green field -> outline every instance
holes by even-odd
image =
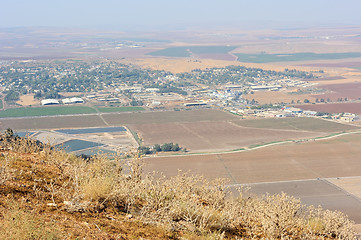
[[[237,47],[227,46],[186,46],[182,47],[172,47],[164,49],[149,53],[148,55],[156,56],[175,57],[190,57],[192,53],[193,54],[225,54],[235,49]]]
[[[281,62],[296,61],[322,60],[342,59],[349,58],[357,58],[361,57],[361,53],[359,52],[334,53],[323,53],[323,54],[304,52],[306,53],[294,53],[290,54],[286,53],[280,54],[268,54],[264,53],[258,54],[249,54],[239,53],[233,54],[238,57],[238,61],[242,62],[257,63]]]
[[[37,107],[19,108],[7,109],[3,111],[0,111],[0,118],[13,117],[21,117],[42,116],[66,115],[77,114],[85,114],[96,113],[96,110],[92,108],[84,106],[52,106],[50,107]]]
[[[103,108],[98,108],[99,112],[103,113],[120,112],[127,112],[138,111],[142,111],[146,110],[142,107],[101,107]]]
[[[3,102],[0,98],[0,109],[4,108],[3,107]]]
[[[327,132],[337,132],[342,131],[359,129],[359,127],[338,123],[320,119],[314,118],[271,118],[267,119],[247,120],[242,120],[232,121],[235,123],[242,126],[247,127],[277,129],[300,130],[304,131]]]

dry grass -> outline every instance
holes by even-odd
[[[107,239],[126,239],[147,237],[145,233],[137,234],[132,227],[125,231],[122,227],[128,224],[125,219],[137,221],[148,225],[147,232],[152,232],[153,239],[322,239],[354,239],[351,222],[342,213],[322,210],[318,208],[308,208],[302,205],[299,200],[285,194],[260,197],[244,197],[242,190],[238,196],[231,197],[222,180],[209,181],[203,177],[180,172],[177,176],[169,178],[160,177],[155,173],[146,175],[142,173],[142,160],[135,155],[131,158],[124,159],[114,155],[112,160],[102,155],[86,160],[55,150],[43,144],[41,148],[35,149],[31,140],[18,139],[13,141],[9,138],[4,147],[15,150],[5,152],[14,157],[7,166],[13,169],[13,180],[6,181],[1,185],[0,202],[3,212],[0,228],[6,229],[9,239],[41,239],[45,236],[49,239],[67,235],[69,237],[86,236],[84,227],[79,227],[76,234],[67,224],[59,221],[57,230],[47,231],[50,225],[41,216],[47,213],[54,217],[72,219],[78,227],[87,223],[87,234],[91,233],[90,238]],[[32,202],[31,211],[36,212],[38,217],[33,218],[28,215],[30,205],[23,204],[15,208],[9,208],[10,203],[1,199],[10,194],[18,202],[25,198]],[[50,234],[39,237],[39,232]],[[18,225],[29,226],[20,230]],[[20,219],[15,216],[25,216]],[[1,157],[2,163],[6,159]]]
[[[54,223],[50,223],[39,217],[35,215],[31,212],[19,207],[18,203],[14,201],[8,201],[9,208],[2,212],[1,217],[0,225],[1,239],[7,240],[20,239],[45,239],[49,240],[54,239],[60,239],[63,237],[60,232],[57,228]]]
[[[16,102],[18,103],[16,104],[19,104],[23,106],[39,105],[40,101],[35,99],[34,100],[34,95],[32,94],[26,94],[28,95],[24,95],[20,96],[20,100]]]

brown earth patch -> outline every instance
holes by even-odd
[[[302,104],[304,100],[304,99],[313,100],[314,98],[312,95],[308,94],[289,94],[288,92],[280,91],[258,91],[253,94],[251,94],[243,95],[243,99],[244,98],[251,101],[252,99],[256,100],[259,104],[263,104],[280,103],[282,102],[287,103],[291,103],[293,100],[296,104],[299,100]]]
[[[201,109],[199,110],[177,111],[168,111],[148,112],[144,112],[134,113],[136,112],[128,113],[120,113],[104,114],[102,115],[106,122],[112,125],[136,124],[167,123],[190,122],[207,121],[220,121],[235,120],[239,118],[239,117],[224,111],[212,109]]]
[[[91,127],[106,126],[102,119],[97,115],[89,115],[85,116],[67,116],[45,117],[18,118],[5,119],[7,118],[0,119],[0,128],[5,129],[10,128],[16,130],[27,130],[46,129],[69,128]]]
[[[334,93],[327,93],[319,95],[314,95],[315,98],[323,98],[325,99],[330,98],[330,99],[335,101],[339,98],[345,98],[357,100],[357,99],[361,98],[361,82],[352,82],[354,83],[334,84],[321,85],[318,87],[326,89],[333,92]]]
[[[24,95],[20,96],[20,100],[16,102],[18,103],[16,104],[19,104],[23,106],[38,105],[39,103],[39,101],[35,99],[34,100],[34,95],[32,94],[27,94],[29,95]]]
[[[342,62],[332,63],[321,63],[307,64],[306,66],[323,67],[328,67],[345,68],[357,68],[361,67],[361,62],[358,61],[354,62],[344,62],[340,61]]]
[[[229,54],[197,54],[196,57],[203,59],[211,59],[220,60],[233,61],[237,60],[237,57],[233,55]]]
[[[329,103],[315,104],[299,105],[295,106],[297,107],[306,110],[310,110],[320,112],[339,113],[345,112],[357,114],[361,114],[361,102],[356,102],[358,103]]]
[[[131,127],[140,133],[146,145],[160,144],[169,142],[178,143],[181,147],[185,147],[193,152],[207,151],[216,152],[214,151],[230,150],[256,144],[260,144],[282,140],[303,138],[314,137],[320,135],[320,133],[313,132],[264,129],[243,127],[229,122],[221,121],[223,122],[203,122],[181,123],[151,124],[144,124],[132,125]]]
[[[238,183],[252,183],[263,182],[284,181],[333,177],[361,176],[361,162],[359,157],[361,154],[361,134],[352,134],[326,140],[314,141],[302,143],[295,143],[271,146],[255,150],[235,153],[204,155],[197,155],[166,157],[154,157],[145,159],[145,168],[146,172],[156,171],[162,172],[167,176],[172,176],[177,174],[178,170],[187,171],[191,171],[191,173],[204,175],[209,178],[227,177],[231,182]]]

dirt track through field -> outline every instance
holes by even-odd
[[[232,182],[243,183],[249,183],[275,181],[282,181],[302,179],[310,179],[320,177],[335,177],[354,176],[361,175],[361,163],[358,158],[361,154],[361,133],[345,135],[335,136],[330,136],[329,139],[325,139],[312,142],[298,143],[292,143],[263,147],[250,151],[208,155],[196,155],[165,157],[154,157],[145,159],[147,164],[146,169],[159,171],[164,173],[169,176],[176,174],[179,168],[185,171],[190,170],[197,174],[202,174],[208,177],[215,178],[227,176]],[[198,168],[193,166],[206,166],[206,168]],[[220,157],[222,161],[220,164]]]
[[[147,145],[161,144],[167,142],[177,143],[181,146],[186,148],[193,153],[198,152],[214,152],[232,150],[258,144],[264,144],[275,141],[280,141],[292,139],[299,139],[310,138],[324,135],[324,133],[320,132],[290,130],[274,129],[265,129],[250,127],[245,127],[229,121],[216,121],[212,122],[208,121],[200,121],[196,122],[171,123],[153,124],[134,124],[130,127],[138,132],[139,132],[144,140],[144,144]]]

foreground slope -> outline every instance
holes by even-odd
[[[352,224],[343,214],[315,208],[306,208],[297,200],[284,194],[260,197],[252,196],[245,198],[242,191],[232,199],[221,180],[209,181],[201,177],[182,173],[170,178],[156,178],[150,174],[142,174],[141,162],[139,158],[125,160],[116,157],[111,160],[101,155],[90,159],[81,159],[32,140],[14,137],[10,130],[1,136],[3,146],[0,159],[0,213],[0,231],[4,233],[5,239],[59,239],[80,238],[103,239],[133,239],[137,238],[154,239],[231,239],[253,238],[282,239],[287,238],[320,239],[354,239]]]

